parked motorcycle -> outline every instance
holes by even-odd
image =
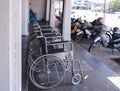
[[[96,32],[95,32],[91,23],[85,20],[83,20],[83,23],[82,21],[81,26],[77,31],[76,35],[75,40],[77,40],[78,43],[80,41],[82,37],[89,39],[94,39],[95,35],[96,37]]]
[[[102,46],[106,48],[110,48],[112,51],[113,54],[113,49],[117,49],[120,53],[120,33],[116,33],[119,31],[120,31],[120,29],[116,27],[115,27],[112,29],[107,29],[106,25],[103,30],[103,27],[101,31],[103,31],[99,34],[98,35],[90,45],[88,49],[88,53],[89,52],[94,48],[98,46],[96,45],[102,44]]]
[[[89,39],[94,39],[97,35],[98,34],[100,29],[103,24],[103,18],[99,17],[100,18],[93,20],[95,21],[89,22],[87,20],[83,20],[77,19],[76,21],[78,26],[79,23],[79,29],[77,26],[75,33],[74,32],[74,37],[73,37],[76,42],[79,42],[80,41],[82,37]]]
[[[74,22],[76,23],[72,25],[71,28],[71,35],[72,39],[76,42],[79,42],[83,35],[83,31],[80,29],[81,25],[79,22]]]
[[[92,25],[88,22],[85,20],[81,21],[77,21],[75,24],[75,27],[77,22],[77,26],[79,23],[79,27],[76,28],[76,32],[74,34],[74,41],[79,42],[80,42],[81,38],[84,37],[88,38],[88,40],[91,36],[92,34],[90,29],[89,31],[89,27],[92,27]],[[73,34],[73,29],[72,32]],[[75,31],[75,28],[74,29]]]

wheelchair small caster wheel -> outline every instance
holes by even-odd
[[[77,85],[82,81],[82,77],[81,74],[77,73],[73,75],[75,76],[72,77],[72,83],[73,85]]]

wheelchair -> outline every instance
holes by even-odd
[[[36,26],[36,25],[34,26],[35,32],[34,30],[35,35],[33,36],[36,38],[30,37],[34,35],[32,35],[28,38],[30,38],[29,49],[28,61],[29,67],[29,77],[32,83],[37,87],[41,89],[50,89],[54,87],[55,87],[61,83],[65,76],[67,72],[71,70],[72,74],[72,79],[71,79],[73,84],[76,85],[80,83],[84,78],[84,76],[81,64],[81,60],[77,59],[74,59],[74,53],[73,55],[74,50],[73,45],[71,41],[64,41],[63,37],[60,34],[60,33],[54,31],[48,28],[47,29],[48,25],[46,27],[45,25],[43,26],[37,25],[37,29]],[[79,70],[75,70],[75,63],[76,61],[79,65]],[[34,44],[33,42],[34,39]],[[48,30],[50,31],[47,31]]]

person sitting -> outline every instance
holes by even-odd
[[[30,24],[34,22],[35,23],[39,22],[38,21],[36,12],[34,11],[30,8],[29,11],[29,22]],[[28,4],[31,5],[31,3]]]

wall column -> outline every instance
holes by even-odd
[[[49,21],[50,13],[50,0],[46,0],[46,21]]]
[[[51,2],[51,3],[50,16],[50,26],[53,27],[55,26],[55,0],[50,0]]]
[[[22,35],[28,35],[28,30],[29,16],[29,0],[22,0]]]
[[[10,33],[9,36],[10,34],[9,39],[9,45],[8,45],[10,49],[9,50],[9,62],[10,68],[9,66],[10,73],[9,78],[10,76],[10,90],[8,91],[21,91],[22,86],[21,86],[22,70],[21,71],[22,64],[21,57],[22,59],[21,53],[22,45],[21,47],[22,42],[21,44],[22,40],[21,41],[22,37],[21,34],[22,36],[22,0],[9,0],[10,2],[10,6],[9,8],[10,12],[9,17],[10,17],[9,21],[10,19],[9,30]],[[5,91],[7,90],[3,90],[1,91]]]
[[[0,23],[0,30],[1,28],[0,35],[0,43],[1,41],[0,48],[0,91],[22,91],[21,88],[21,23],[21,7],[21,0],[2,0],[2,3],[0,3],[0,15],[2,23]]]
[[[68,41],[71,40],[71,15],[70,17],[71,11],[71,0],[64,0],[64,4],[63,2],[64,6],[63,17],[63,28],[62,32],[63,34],[62,35],[65,41],[66,40]]]

